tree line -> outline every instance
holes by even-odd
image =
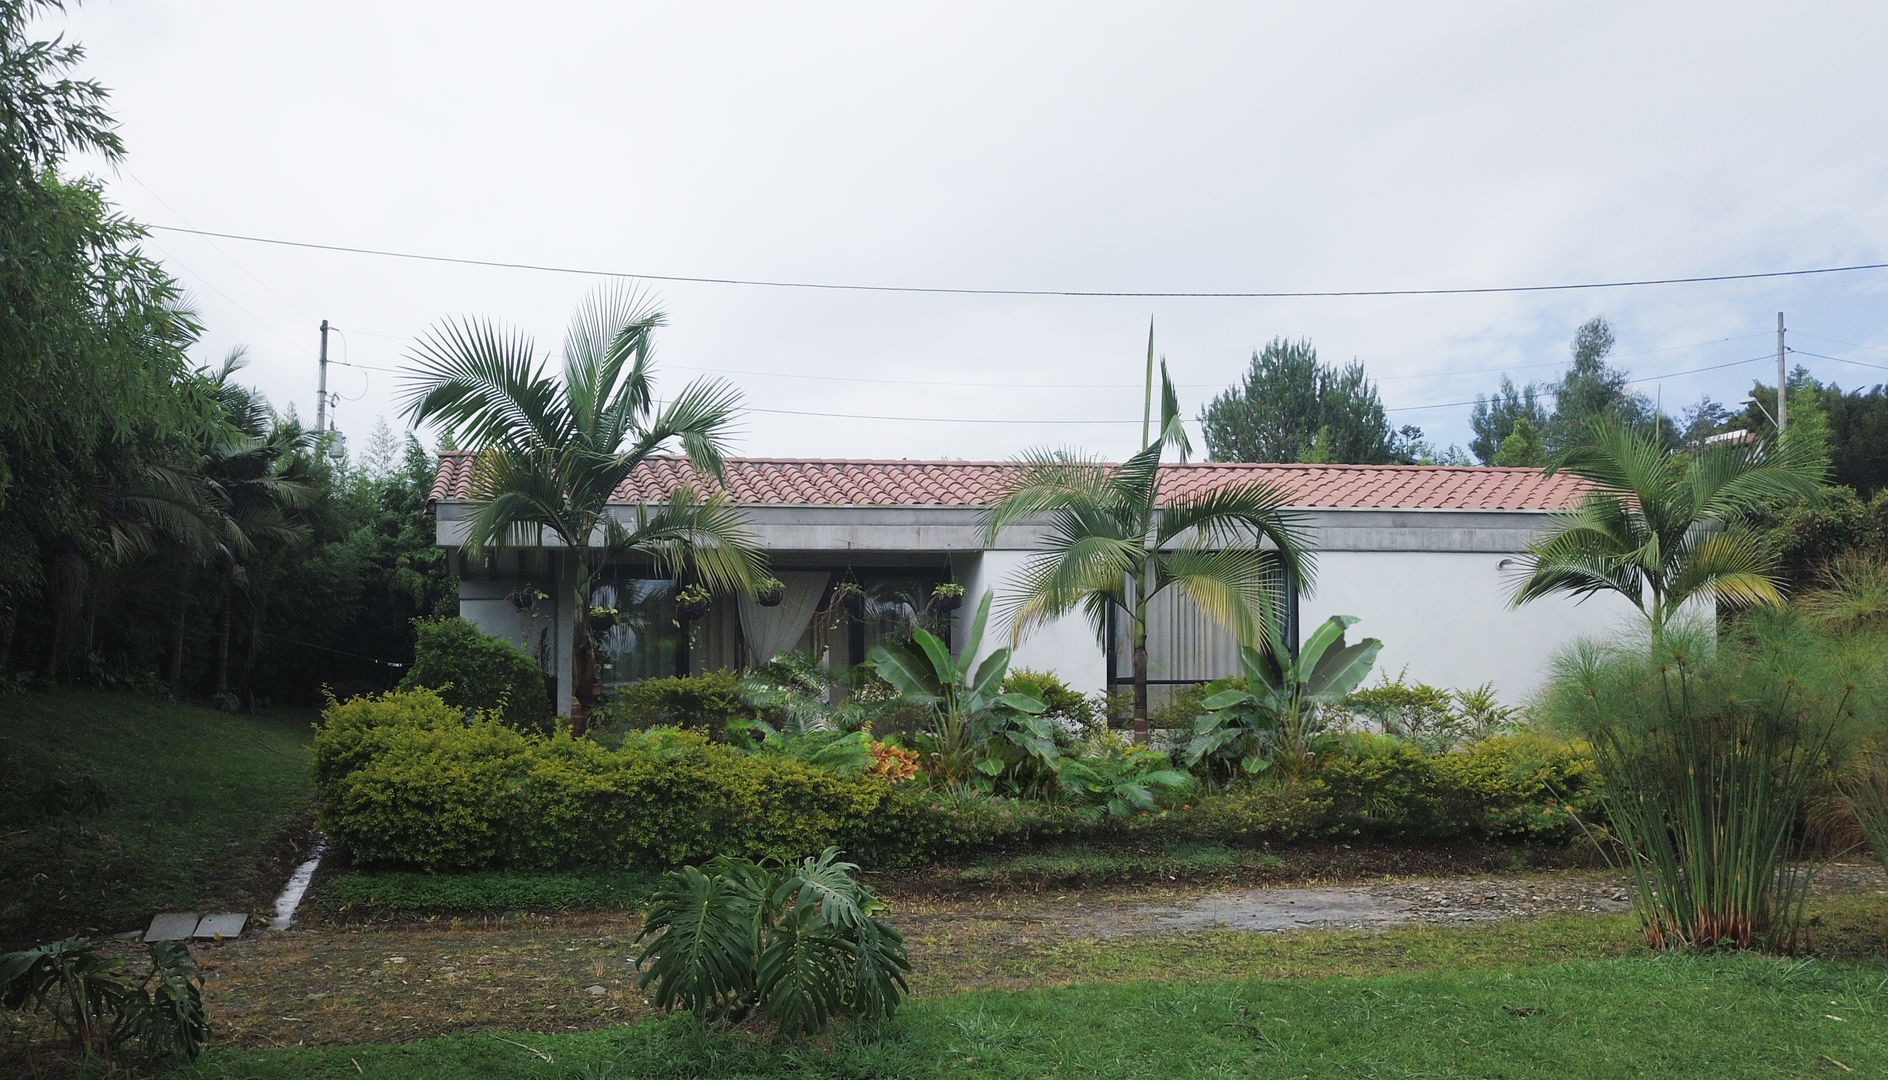
[[[0,0],[0,423],[0,679],[114,686],[162,683],[174,694],[210,695],[225,703],[314,696],[323,673],[382,684],[411,653],[408,617],[453,609],[454,588],[424,509],[434,458],[410,438],[402,445],[383,430],[355,462],[237,379],[245,361],[239,350],[214,367],[197,367],[188,356],[203,330],[178,283],[142,247],[144,231],[109,204],[99,180],[67,171],[69,158],[89,151],[114,164],[125,155],[101,85],[72,74],[85,55],[77,44],[29,37],[28,22],[51,5],[33,0]]]

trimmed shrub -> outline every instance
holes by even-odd
[[[1330,834],[1335,835],[1441,839],[1477,829],[1480,821],[1466,819],[1435,767],[1435,760],[1410,744],[1393,737],[1354,733],[1336,737],[1337,750],[1319,759],[1316,775],[1331,798]]]
[[[1564,745],[1532,735],[1505,735],[1488,738],[1467,751],[1440,756],[1433,761],[1434,770],[1453,790],[1462,818],[1477,815],[1488,836],[1554,843],[1572,842],[1584,834],[1582,822],[1589,828],[1604,823],[1595,761],[1585,744]]]
[[[617,690],[615,700],[599,711],[603,726],[623,725],[638,731],[658,727],[673,727],[703,732],[714,742],[726,742],[728,721],[764,719],[763,711],[749,704],[741,677],[735,673],[722,671],[699,675],[647,679]]]
[[[478,714],[469,723],[430,690],[420,689],[329,705],[315,743],[321,827],[339,840],[360,863],[430,870],[654,866],[689,864],[724,854],[750,858],[788,858],[853,837],[871,838],[898,824],[896,813],[872,820],[893,785],[873,777],[836,775],[785,757],[743,755],[731,748],[683,738],[636,738],[615,749],[559,734],[546,738],[520,733]]]
[[[444,702],[465,711],[485,711],[508,726],[527,732],[548,733],[556,724],[553,689],[534,660],[507,640],[488,635],[463,618],[416,619],[415,664],[397,686],[404,691],[426,686],[437,691]]]
[[[1219,842],[1247,848],[1275,842],[1285,843],[1322,836],[1326,832],[1332,802],[1323,784],[1316,780],[1280,779],[1200,796],[1196,801],[1181,808],[1134,818],[1127,823],[1128,834],[1158,839]]]
[[[1072,738],[1090,737],[1105,727],[1105,718],[1099,714],[1094,700],[1072,689],[1055,674],[1022,668],[1010,669],[1002,683],[1001,692],[1019,692],[1042,701],[1045,707],[1042,717],[1054,721],[1060,733]]]

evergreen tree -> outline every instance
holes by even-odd
[[[1382,464],[1398,461],[1396,441],[1377,391],[1358,361],[1339,369],[1322,365],[1310,340],[1291,342],[1279,337],[1254,354],[1243,382],[1214,398],[1200,413],[1209,458],[1218,461],[1282,462],[1328,462]]]
[[[1515,420],[1511,430],[1489,463],[1495,466],[1544,468],[1548,463],[1548,456],[1535,424],[1525,416],[1518,416]]]
[[[1468,448],[1482,464],[1492,464],[1502,445],[1513,432],[1517,420],[1526,419],[1537,432],[1546,427],[1549,421],[1548,411],[1541,401],[1538,389],[1532,383],[1519,389],[1504,373],[1499,389],[1491,399],[1478,396],[1471,417],[1471,426],[1475,434]]]
[[[1676,444],[1675,425],[1657,414],[1648,398],[1629,389],[1629,374],[1604,362],[1615,342],[1614,332],[1604,317],[1594,317],[1578,328],[1571,344],[1572,363],[1554,389],[1554,411],[1544,430],[1544,441],[1551,456],[1560,456],[1588,441],[1597,421],[1613,421],[1626,429],[1647,436],[1668,449]]]

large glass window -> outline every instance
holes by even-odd
[[[626,575],[606,577],[593,592],[592,605],[617,608],[620,622],[599,637],[599,680],[608,688],[649,678],[676,675],[682,636],[676,624],[675,583],[667,579],[642,578]]]
[[[1154,595],[1148,607],[1148,669],[1151,709],[1170,698],[1173,689],[1240,674],[1238,643],[1226,629],[1199,610],[1177,587],[1171,586]],[[1130,689],[1133,683],[1131,621],[1112,608],[1108,615],[1111,644],[1108,660],[1108,680],[1110,691]],[[1295,654],[1296,648],[1296,596],[1282,568],[1274,563],[1270,572],[1274,602],[1275,630]]]

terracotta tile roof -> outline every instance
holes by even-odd
[[[1584,490],[1584,482],[1565,474],[1548,477],[1535,468],[1199,463],[1164,467],[1162,500],[1199,496],[1226,485],[1257,480],[1282,484],[1296,492],[1291,505],[1308,508],[1515,510],[1554,510],[1573,504]],[[640,502],[662,497],[685,481],[706,488],[722,486],[743,505],[894,506],[980,506],[988,503],[1008,466],[1001,462],[882,460],[731,459],[720,486],[708,481],[682,458],[662,457],[644,461],[614,493],[618,502]],[[444,453],[429,497],[433,502],[464,500],[469,494],[472,454],[463,451]]]

